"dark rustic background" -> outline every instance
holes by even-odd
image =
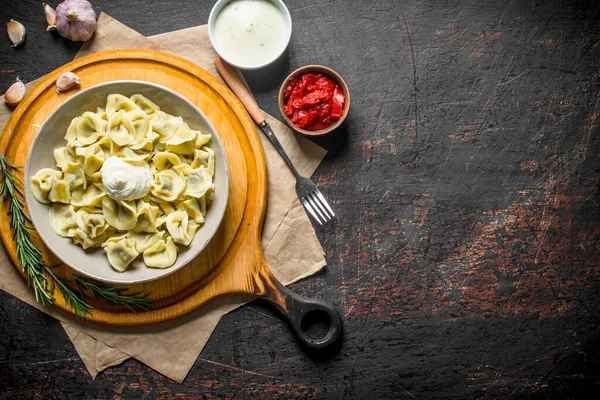
[[[593,398],[599,387],[600,353],[599,173],[600,127],[600,1],[490,1],[472,0],[364,1],[287,1],[294,24],[288,69],[311,63],[330,65],[344,76],[351,88],[353,105],[344,132],[321,143],[332,150],[314,177],[337,211],[336,222],[316,229],[329,265],[325,272],[292,286],[298,293],[330,300],[343,312],[346,337],[338,354],[326,361],[308,357],[299,347],[286,324],[269,308],[256,302],[224,317],[184,384],[177,384],[133,360],[104,372],[93,382],[58,322],[5,294],[0,292],[0,385],[2,398],[62,397],[85,398],[133,397],[280,398]],[[16,19],[27,25],[28,37],[23,48],[11,49],[4,28],[0,33],[0,90],[4,91],[17,75],[28,82],[71,60],[79,46],[47,33],[40,0],[0,0],[0,22]],[[95,6],[145,35],[151,35],[205,23],[213,1],[93,1]],[[277,116],[275,88],[257,95],[261,107]]]

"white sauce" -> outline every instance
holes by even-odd
[[[103,164],[101,171],[104,188],[108,196],[115,200],[132,200],[141,198],[149,193],[151,186],[151,173],[149,165],[145,162],[135,165],[127,163],[120,158],[114,156],[107,159]]]
[[[279,55],[285,49],[287,33],[283,14],[274,4],[267,0],[234,0],[225,6],[216,18],[214,32],[215,43],[224,57],[232,62],[242,66],[255,67],[265,63]]]

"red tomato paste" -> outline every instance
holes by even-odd
[[[305,73],[298,77],[292,77],[289,84],[284,91],[284,107],[287,115],[293,124],[303,129],[313,131],[317,131],[329,127],[341,118],[344,110],[345,98],[344,94],[340,86],[329,77],[321,73]]]

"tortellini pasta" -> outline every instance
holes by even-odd
[[[153,268],[167,268],[174,264],[177,256],[177,248],[173,241],[173,237],[168,237],[167,240],[160,240],[144,251],[143,256],[146,265]]]
[[[76,149],[76,155],[84,157],[83,168],[86,176],[92,177],[101,167],[106,158],[106,156],[102,148],[98,144],[94,144],[86,147],[80,147]],[[68,160],[65,165],[69,163]]]
[[[108,227],[107,221],[102,213],[97,213],[94,209],[82,208],[76,212],[75,221],[79,228],[86,232],[91,238],[95,238],[101,235],[105,232]]]
[[[109,224],[118,230],[125,231],[133,229],[137,222],[137,210],[135,202],[130,200],[124,200],[116,201],[108,197],[104,197],[102,203],[102,213]]]
[[[84,114],[80,117],[73,119],[67,131],[65,138],[67,141],[69,147],[87,146],[97,141],[100,136],[104,134],[106,123],[101,117],[94,113],[90,112],[84,112]]]
[[[193,221],[189,221],[189,215],[184,211],[175,211],[168,215],[166,219],[166,224],[168,232],[170,233],[176,243],[184,245],[189,245],[195,234],[198,225]]]
[[[50,168],[45,168],[38,171],[32,179],[32,192],[37,201],[43,204],[48,204],[52,201],[48,198],[54,181],[62,179],[62,174],[60,171],[54,170]]]
[[[185,194],[192,197],[199,198],[204,197],[208,190],[214,190],[214,185],[212,181],[212,176],[208,170],[202,165],[200,167],[191,171],[188,176]]]
[[[118,146],[123,146],[132,145],[141,142],[145,136],[145,132],[136,129],[131,118],[130,114],[121,110],[121,111],[114,113],[109,117],[106,132],[107,137]]]
[[[135,249],[135,240],[126,238],[126,234],[121,236],[115,236],[108,239],[102,246],[105,250],[110,263],[117,271],[122,272],[126,270],[129,265],[140,253]]]
[[[73,206],[56,203],[51,206],[49,216],[50,223],[55,232],[59,235],[63,237],[68,237],[69,230],[77,226],[76,219],[76,215]]]
[[[163,171],[157,172],[154,175],[154,179],[152,183],[151,193],[157,198],[168,202],[176,200],[184,189],[186,185],[184,178],[179,174],[172,170],[167,170]]]
[[[39,203],[50,204],[49,218],[51,226],[59,236],[68,238],[85,249],[103,248],[112,267],[119,272],[125,271],[134,260],[141,259],[150,268],[167,268],[173,265],[181,248],[190,245],[198,229],[202,227],[214,190],[215,155],[210,147],[211,135],[193,129],[180,117],[166,113],[153,101],[139,94],[129,97],[119,94],[112,94],[107,97],[106,107],[97,107],[95,112],[87,111],[72,120],[65,134],[66,146],[52,150],[57,169],[43,168],[31,178],[31,193]],[[131,166],[147,165],[152,174],[147,187],[136,196],[120,198],[111,190],[116,178],[104,169],[105,161],[115,156]],[[116,183],[126,185],[130,178],[126,176]],[[112,182],[105,189],[103,175]]]

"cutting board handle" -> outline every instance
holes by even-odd
[[[280,283],[265,266],[257,277],[260,282],[255,282],[260,293],[255,293],[258,297],[262,298],[273,305],[287,318],[296,334],[303,344],[314,349],[323,349],[335,343],[340,339],[343,328],[342,320],[338,311],[328,302],[318,299],[314,299],[302,296],[295,293]],[[306,330],[307,324],[313,318],[318,319],[322,319],[324,323],[330,326],[325,336],[318,338],[311,337]]]

